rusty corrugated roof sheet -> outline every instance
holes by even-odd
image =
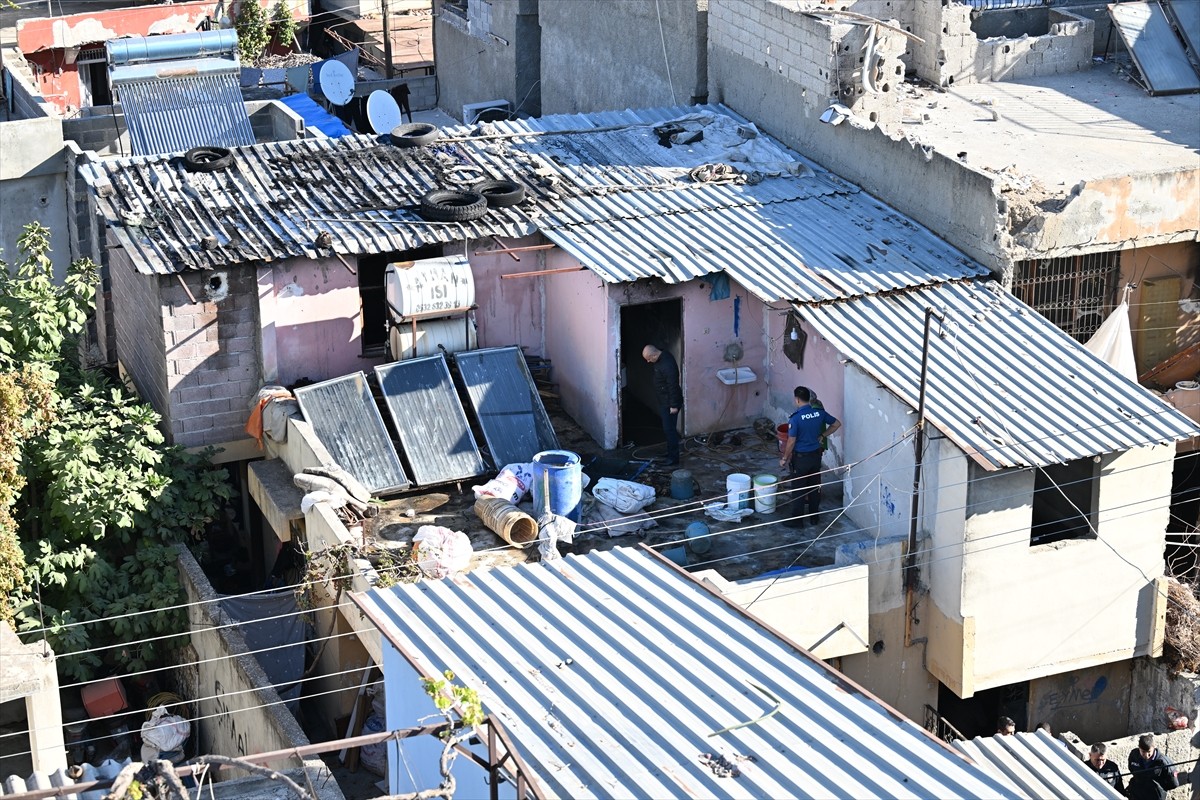
[[[116,159],[82,167],[97,189],[101,208],[142,271],[165,273],[259,260],[322,255],[315,243],[318,232],[331,233],[333,251],[345,254],[377,253],[490,236],[516,237],[541,231],[610,283],[655,277],[674,283],[724,270],[765,301],[836,299],[987,274],[985,269],[893,209],[759,133],[749,123],[718,105],[548,117],[449,129],[429,148],[400,149],[370,137],[282,142],[235,149],[235,167],[206,175],[188,173],[168,158]],[[528,186],[529,202],[459,226],[422,223],[411,211],[422,195],[432,189],[467,184],[482,177],[514,177]],[[733,165],[740,172],[705,183],[692,178],[693,170],[715,164]],[[701,134],[688,144],[669,143],[662,131],[670,122]],[[199,246],[204,235],[217,236],[218,246],[206,251]]]

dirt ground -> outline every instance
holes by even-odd
[[[592,459],[598,473],[625,465],[625,475],[641,470],[632,480],[654,487],[657,500],[645,510],[657,520],[657,526],[639,534],[611,536],[606,529],[580,524],[572,545],[559,545],[560,553],[576,553],[644,543],[693,569],[716,569],[729,581],[751,578],[773,570],[832,564],[834,549],[855,532],[848,520],[839,516],[840,483],[826,484],[822,493],[821,524],[796,530],[782,524],[783,513],[755,513],[739,522],[720,522],[704,514],[704,504],[726,500],[726,477],[732,473],[780,475],[774,425],[764,420],[756,426],[685,439],[680,466],[666,467],[661,444],[604,451],[566,415],[550,411],[561,448],[579,453],[587,476]],[[495,568],[539,559],[537,547],[517,548],[505,542],[474,514],[472,484],[483,483],[489,475],[475,480],[429,488],[387,500],[377,517],[366,520],[364,536],[381,548],[396,551],[393,561],[405,560],[413,536],[422,525],[435,525],[466,533],[474,548],[471,569]],[[694,497],[685,501],[671,499],[672,473],[680,468],[692,472]],[[685,545],[688,524],[702,520],[710,529],[708,552]],[[537,519],[527,495],[520,508]],[[585,504],[591,498],[585,489]]]

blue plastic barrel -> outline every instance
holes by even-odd
[[[705,554],[711,549],[712,541],[710,535],[710,530],[707,524],[701,521],[696,521],[689,524],[686,529],[686,535],[688,540],[688,544],[693,552],[697,554]]]
[[[579,454],[570,451],[557,450],[539,452],[533,457],[534,470],[532,490],[534,518],[544,513],[546,507],[545,490],[548,486],[551,512],[577,522],[581,520],[582,498],[582,470]]]

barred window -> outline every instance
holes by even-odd
[[[1113,308],[1120,268],[1120,252],[1112,251],[1085,255],[1022,261],[1015,264],[1012,292],[1078,341],[1085,341],[1092,336]]]

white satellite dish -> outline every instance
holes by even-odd
[[[319,79],[322,93],[333,105],[342,106],[348,103],[353,95],[355,80],[349,69],[341,62],[332,60],[325,63],[319,74]]]
[[[383,90],[374,90],[367,99],[367,117],[374,131],[379,134],[390,134],[391,131],[402,123],[401,111],[395,99],[387,92]]]

